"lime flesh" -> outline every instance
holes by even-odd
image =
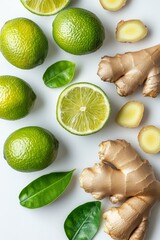
[[[25,8],[33,13],[37,14],[38,15],[51,15],[55,14],[60,11],[64,8],[69,4],[70,0],[21,0],[21,1]]]
[[[60,95],[57,104],[57,119],[62,126],[64,128],[70,132],[74,134],[81,135],[86,135],[94,133],[100,130],[104,126],[108,119],[110,114],[110,106],[109,101],[107,96],[100,88],[95,85],[88,83],[76,83],[78,84],[73,84],[66,88]]]

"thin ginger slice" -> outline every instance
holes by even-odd
[[[111,11],[117,11],[122,8],[126,4],[127,0],[100,0],[100,2],[104,9]]]
[[[120,126],[130,128],[134,128],[138,127],[143,117],[144,111],[144,107],[143,103],[136,101],[129,101],[123,106],[122,107],[118,113],[116,119],[116,121]]]
[[[123,21],[123,20],[119,22],[116,29],[116,37],[117,41],[121,42],[125,42],[132,43],[139,41],[146,37],[148,33],[148,29],[144,24],[142,21],[138,20],[131,20]]]
[[[143,151],[150,154],[155,154],[159,152],[160,152],[160,129],[152,125],[148,125],[148,126],[143,127],[140,132],[138,136],[138,138],[139,144]]]

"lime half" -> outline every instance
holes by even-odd
[[[100,130],[104,126],[108,119],[110,114],[110,104],[107,96],[100,88],[95,85],[88,83],[76,83],[78,84],[73,84],[63,90],[58,99],[57,106],[57,119],[60,124],[68,131],[74,134],[79,135],[86,135],[94,133]]]
[[[21,0],[21,1],[25,8],[32,12],[38,15],[51,15],[55,14],[64,8],[69,4],[70,0]]]

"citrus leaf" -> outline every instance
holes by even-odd
[[[95,201],[93,202],[89,202],[79,206],[79,207],[76,208],[70,213],[65,221],[64,226],[65,232],[69,240],[81,240],[81,239],[85,240],[89,240],[93,239],[99,228],[100,224],[100,214],[101,204],[99,201]]]
[[[71,180],[74,170],[66,172],[55,172],[45,175],[42,176],[33,181],[22,190],[19,196],[20,204],[25,207],[28,208],[39,208],[44,206],[54,201],[65,191]]]
[[[72,81],[73,77],[74,77],[75,69],[76,66],[75,63],[68,61],[64,60],[55,63],[48,68],[45,72],[43,76],[43,80],[46,86],[50,87],[51,88],[58,88],[63,86],[67,84]]]

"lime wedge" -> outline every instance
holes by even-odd
[[[62,125],[62,127],[73,134],[80,135],[86,135],[94,133],[100,130],[104,126],[108,119],[110,114],[110,104],[107,96],[100,88],[95,85],[88,83],[76,83],[78,84],[73,84],[63,90],[58,99],[57,106],[57,118],[58,122]]]
[[[55,14],[64,8],[69,4],[70,0],[21,0],[21,1],[25,8],[34,13],[38,15],[43,15],[43,16],[47,15],[51,15]]]

